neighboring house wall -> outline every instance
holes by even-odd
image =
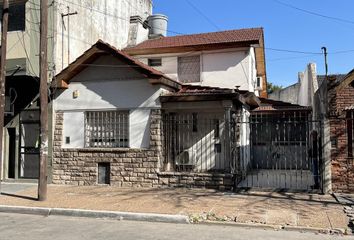
[[[70,41],[70,63],[74,60],[99,39],[109,43],[119,49],[126,47],[128,42],[128,36],[130,24],[130,16],[139,15],[145,20],[148,16],[152,14],[152,0],[112,0],[90,1],[84,4],[81,0],[71,0],[69,4],[67,0],[58,0],[56,4],[58,9],[56,14],[57,20],[54,26],[57,30],[56,39],[56,69],[58,73],[62,68],[62,53],[64,56],[64,67],[68,66],[68,48],[67,39],[69,33]],[[68,17],[64,18],[66,28],[64,31],[64,48],[62,48],[62,26],[61,13],[67,13],[67,6],[70,6],[70,12],[78,11],[77,15],[70,16],[70,31],[68,34]],[[146,31],[146,36],[138,39],[141,41],[147,39],[148,35]]]
[[[282,89],[281,90],[277,90],[269,94],[268,93],[268,98],[271,99],[275,100],[288,102],[294,104],[298,104],[299,85],[299,83],[297,83]]]
[[[287,102],[304,106],[313,106],[313,97],[315,93],[319,88],[319,84],[317,78],[316,68],[316,64],[310,62],[307,66],[304,72],[300,72],[298,75],[298,83],[295,84],[280,90],[275,91],[268,96],[270,99]]]
[[[330,127],[331,149],[332,177],[332,189],[336,192],[354,192],[354,172],[353,157],[348,156],[348,128],[346,120],[347,111],[345,109],[353,106],[354,102],[354,87],[350,84],[345,84],[345,86],[332,89],[330,89],[328,93],[329,107],[329,111],[330,115],[329,120]]]
[[[49,3],[48,16],[48,57],[49,69],[52,77],[80,55],[99,39],[109,42],[117,48],[123,48],[127,46],[130,23],[130,17],[134,15],[140,15],[144,21],[148,15],[152,15],[152,0],[115,0],[88,1],[84,3],[79,0],[58,0]],[[39,28],[40,12],[39,8],[40,0],[28,0],[25,5],[25,29],[14,31],[8,31],[8,39],[7,68],[10,75],[16,67],[16,65],[20,65],[23,69],[17,75],[22,74],[39,76]],[[77,14],[66,17],[62,20],[61,14],[66,14],[68,11],[67,7],[69,7],[71,12],[77,12]],[[148,32],[140,31],[146,36],[138,36],[138,41],[146,40],[148,36]],[[69,40],[70,51],[68,51],[68,42]]]
[[[200,56],[200,81],[188,84],[199,84],[204,86],[208,86],[226,88],[235,88],[236,86],[240,86],[239,90],[246,90],[252,92],[256,91],[254,89],[257,73],[256,68],[255,57],[253,48],[245,48],[240,49],[209,51],[172,54],[167,54],[143,56],[133,56],[137,59],[147,64],[148,64],[148,59],[162,58],[162,66],[155,66],[153,67],[175,80],[179,80],[178,73],[178,57],[191,56]]]

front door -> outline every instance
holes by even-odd
[[[37,179],[39,174],[39,141],[40,143],[39,135],[40,131],[39,114],[39,110],[29,110],[21,113],[20,120],[20,136],[19,173],[19,178]]]

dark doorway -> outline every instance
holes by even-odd
[[[98,163],[98,184],[110,184],[110,163]]]
[[[8,178],[15,178],[15,170],[16,146],[16,128],[8,128],[9,142],[8,154],[9,152],[8,159]]]

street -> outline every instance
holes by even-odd
[[[110,220],[51,216],[47,217],[32,215],[14,214],[0,213],[0,240],[9,240],[13,239],[20,240],[24,239],[29,240],[40,240],[49,239],[53,240],[62,239],[71,239],[75,240],[88,239],[103,239],[107,240],[114,239],[123,239],[127,240],[132,239],[167,239],[172,240],[176,239],[180,240],[197,239],[250,239],[254,240],[263,239],[278,239],[297,240],[310,239],[314,240],[321,239],[354,239],[354,237],[317,234],[311,233],[303,233],[291,231],[279,231],[243,228],[231,226],[201,225],[173,224],[159,223],[137,222]]]

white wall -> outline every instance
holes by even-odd
[[[206,86],[221,87],[230,88],[234,88],[239,85],[241,90],[254,91],[254,83],[256,76],[256,71],[254,51],[253,48],[246,48],[242,49],[238,49],[214,51],[208,51],[177,54],[158,54],[154,55],[134,56],[139,60],[147,64],[149,58],[162,58],[162,67],[153,67],[155,68],[173,79],[178,80],[178,67],[177,63],[178,56],[190,56],[198,54],[201,56],[201,82],[197,83]]]
[[[299,87],[298,100],[298,104],[304,106],[312,106],[314,93],[318,90],[317,76],[316,69],[316,65],[313,63],[309,63],[311,64],[308,64],[304,72],[299,73]]]
[[[161,107],[158,98],[163,91],[167,91],[165,88],[158,85],[151,85],[146,78],[138,74],[135,70],[124,67],[111,68],[103,67],[97,67],[98,63],[103,63],[106,61],[111,61],[111,65],[115,63],[121,66],[119,61],[115,60],[110,57],[103,57],[95,62],[93,67],[89,67],[73,78],[68,88],[55,99],[54,104],[54,110],[64,112],[63,147],[70,148],[79,148],[84,147],[84,112],[88,110],[129,110],[130,126],[130,147],[135,148],[148,148],[150,139],[150,130],[149,126],[151,109],[157,109]],[[65,136],[70,137],[70,144],[65,144]],[[78,91],[79,95],[76,99],[73,97],[73,91]]]
[[[130,18],[131,16],[140,15],[145,20],[152,12],[152,0],[99,0],[101,1],[88,0],[84,1],[80,0],[70,0],[71,4],[66,0],[57,0],[56,3],[58,11],[56,13],[56,21],[51,28],[56,28],[56,45],[55,49],[56,53],[56,69],[58,73],[62,68],[62,52],[64,55],[64,67],[68,66],[68,45],[67,40],[69,34],[70,37],[70,63],[74,60],[99,39],[101,39],[120,49],[127,46]],[[77,15],[70,16],[70,24],[69,28],[70,32],[68,32],[68,17],[64,18],[66,28],[64,31],[64,48],[62,48],[62,26],[61,13],[67,13],[67,6],[70,6],[70,12],[78,11]],[[146,36],[147,39],[147,31]]]

